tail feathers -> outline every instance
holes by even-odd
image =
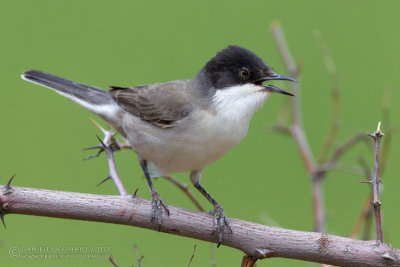
[[[77,103],[87,109],[97,114],[107,118],[111,119],[117,114],[115,114],[118,110],[118,106],[112,97],[108,92],[93,86],[86,85],[43,72],[34,70],[28,70],[30,71],[25,71],[21,77],[25,80],[47,87]]]

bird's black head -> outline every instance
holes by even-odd
[[[215,89],[221,89],[237,85],[247,84],[250,83],[262,86],[268,91],[291,95],[291,94],[278,88],[267,85],[262,85],[263,82],[267,80],[283,80],[296,81],[289,77],[277,74],[258,56],[249,50],[239,46],[228,46],[227,48],[221,51],[213,58],[209,62],[208,61],[202,71]]]

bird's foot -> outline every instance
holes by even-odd
[[[165,202],[165,201],[160,198],[159,194],[155,191],[153,191],[152,194],[152,217],[151,221],[153,221],[156,219],[157,219],[158,225],[158,230],[162,229],[161,228],[162,222],[162,210],[163,208],[169,217],[170,212],[169,211],[168,206]]]
[[[210,214],[214,215],[213,216],[213,233],[218,233],[219,235],[218,243],[217,247],[219,247],[223,239],[225,229],[232,233],[232,229],[229,225],[229,221],[225,214],[223,207],[219,204],[214,205],[214,210],[210,211]]]

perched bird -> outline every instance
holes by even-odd
[[[263,82],[271,80],[285,80],[296,82],[293,78],[275,73],[262,59],[252,52],[240,46],[228,46],[209,61],[205,65],[193,79],[179,80],[134,87],[122,87],[112,86],[110,91],[68,80],[41,71],[31,70],[24,72],[22,79],[47,87],[68,98],[96,114],[114,126],[121,135],[126,138],[137,156],[150,188],[152,199],[152,219],[156,218],[160,227],[163,209],[169,214],[168,207],[154,188],[151,178],[178,172],[190,172],[190,179],[193,184],[208,200],[214,206],[213,215],[214,231],[218,232],[218,243],[222,242],[224,230],[231,230],[223,208],[200,184],[202,170],[228,152],[242,139],[246,136],[251,118],[273,92],[288,95],[292,94],[271,85],[263,85]]]

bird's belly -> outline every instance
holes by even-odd
[[[182,125],[168,129],[150,129],[138,132],[132,129],[124,129],[131,133],[128,138],[133,148],[140,156],[148,161],[153,173],[152,176],[158,176],[178,172],[185,172],[195,170],[201,170],[208,165],[220,158],[234,147],[247,133],[248,126],[249,122],[245,122],[234,120],[223,120],[217,116],[205,113],[206,114],[199,114],[198,117],[192,119],[196,124],[182,122]]]

